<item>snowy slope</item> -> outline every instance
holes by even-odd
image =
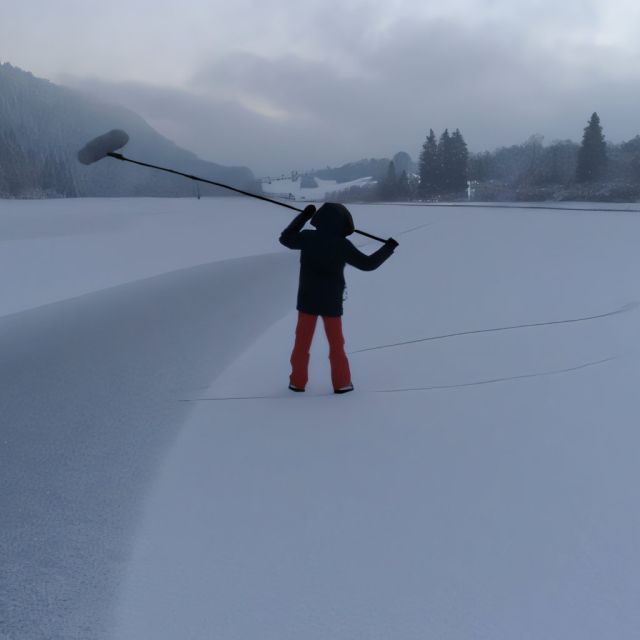
[[[5,240],[5,260],[31,275],[24,290],[5,280],[7,304],[28,310],[0,318],[0,339],[10,355],[2,366],[5,412],[2,459],[3,512],[11,514],[0,534],[3,556],[0,631],[8,637],[219,638],[634,638],[639,625],[640,574],[637,447],[638,312],[640,263],[635,244],[640,225],[638,214],[383,206],[353,208],[358,227],[402,242],[394,257],[375,273],[348,272],[345,330],[357,393],[338,398],[330,394],[325,342],[320,327],[314,345],[309,393],[290,397],[285,389],[295,314],[296,255],[279,247],[275,238],[290,216],[266,205],[231,199],[206,203],[218,224],[191,208],[193,201],[85,201],[98,225],[80,237],[72,232],[86,219],[31,203],[20,222],[31,236]],[[53,283],[57,304],[36,308],[38,298],[48,301],[27,247],[41,248],[56,216],[66,221],[40,276]],[[0,225],[17,233],[16,210],[6,204]],[[116,213],[120,228],[100,229]],[[50,452],[64,450],[62,465]]]
[[[31,201],[0,200],[0,272],[4,274],[0,299],[0,316],[174,270],[225,259],[254,255],[274,250],[274,221],[284,222],[291,217],[286,210],[267,205],[257,211],[247,206],[247,200],[238,198],[169,199],[153,198],[86,199]]]

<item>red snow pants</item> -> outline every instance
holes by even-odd
[[[308,366],[310,357],[309,353],[317,321],[318,316],[299,312],[295,338],[295,342],[291,357],[292,372],[290,378],[290,383],[297,388],[304,389],[308,380]],[[332,383],[335,390],[345,387],[351,383],[351,377],[349,363],[344,350],[344,340],[342,329],[341,317],[323,317],[325,331],[329,344],[329,355]]]

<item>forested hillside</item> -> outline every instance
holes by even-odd
[[[155,171],[109,160],[87,167],[77,163],[76,153],[88,140],[111,129],[118,128],[126,130],[132,138],[125,152],[131,157],[166,166],[245,189],[257,189],[252,171],[243,167],[226,167],[202,160],[163,137],[134,112],[115,105],[99,103],[78,92],[59,86],[5,63],[0,65],[0,197],[24,198],[94,196],[187,196],[195,194],[195,186],[191,181]],[[202,194],[230,193],[203,185]]]

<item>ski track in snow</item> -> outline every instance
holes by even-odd
[[[368,390],[371,393],[395,393],[458,389],[515,381],[520,380],[544,377],[576,372],[617,360],[619,356],[614,356],[566,368],[552,370],[534,373],[521,374],[455,384],[443,385],[437,385],[409,388]]]
[[[464,336],[487,333],[501,332],[526,328],[545,327],[557,325],[564,325],[591,321],[606,318],[633,311],[638,307],[638,302],[631,302],[615,310],[595,315],[560,320],[529,323],[482,329],[465,331],[398,342],[364,348],[348,352],[351,355],[360,353],[416,344],[432,341],[441,340]]]
[[[158,462],[174,438],[187,413],[186,405],[168,404],[165,397],[177,386],[193,388],[207,383],[274,321],[288,311],[295,272],[295,256],[282,253],[235,259],[185,269],[0,318],[0,387],[2,391],[2,445],[0,449],[0,490],[1,500],[0,560],[0,638],[35,640],[82,640],[106,637],[115,596],[128,555],[129,543],[144,494]]]

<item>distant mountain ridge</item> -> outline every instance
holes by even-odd
[[[0,67],[0,197],[32,198],[49,197],[136,196],[191,196],[195,194],[195,184],[187,179],[109,159],[87,167],[77,161],[76,152],[92,138],[114,128],[124,129],[132,137],[124,153],[132,158],[160,165],[247,190],[261,191],[253,174],[247,167],[227,167],[203,160],[194,154],[181,148],[154,130],[142,117],[125,108],[96,101],[77,91],[56,85],[4,62]],[[229,191],[201,184],[199,189],[203,195],[228,195]]]

